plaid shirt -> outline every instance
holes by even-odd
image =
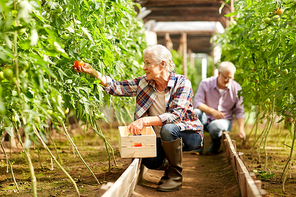
[[[192,103],[193,91],[191,87],[191,82],[185,76],[176,74],[173,72],[171,72],[170,78],[167,86],[165,90],[166,109],[164,114],[158,115],[164,125],[165,124],[172,123],[177,125],[181,131],[190,130],[196,131],[198,133],[203,137],[202,125],[195,113],[194,114]],[[148,110],[156,98],[156,85],[154,80],[147,80],[146,76],[142,76],[131,80],[116,81],[107,76],[107,86],[105,87],[105,91],[110,94],[116,96],[121,96],[132,97],[136,96],[136,106],[134,116],[135,120],[148,115]]]

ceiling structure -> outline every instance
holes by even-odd
[[[220,14],[220,8],[224,1],[225,0],[153,0],[135,0],[135,2],[139,3],[143,9],[139,13],[143,15],[141,17],[145,24],[151,23],[149,29],[157,33],[157,40],[159,44],[165,44],[165,33],[169,33],[171,39],[175,50],[178,50],[180,43],[181,33],[187,33],[187,48],[194,53],[204,53],[211,55],[213,48],[213,46],[210,41],[213,35],[219,32],[217,24],[226,28],[229,22],[229,18],[226,18],[224,15],[231,13],[231,7],[229,4],[225,4]],[[171,22],[171,28],[161,28],[160,24],[165,25],[163,24]],[[201,22],[198,28],[191,28],[193,24],[188,22]],[[209,24],[212,24],[213,28],[208,29]],[[180,23],[185,22],[181,28],[178,24],[182,24]]]

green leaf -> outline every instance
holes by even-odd
[[[15,137],[13,127],[5,127],[5,131],[8,133],[11,138],[14,138]]]
[[[27,137],[25,140],[25,144],[24,145],[26,149],[29,149],[32,144],[32,141]]]
[[[93,44],[95,44],[95,42],[94,42],[92,37],[91,34],[90,34],[88,29],[83,27],[81,27],[81,28],[84,33],[85,34],[86,34],[89,39],[90,39]]]
[[[228,17],[233,16],[238,14],[237,10],[236,12],[229,13],[229,14],[223,16]]]
[[[219,14],[223,13],[222,12],[223,7],[224,9],[225,3],[226,2],[223,2],[220,7],[219,10]]]

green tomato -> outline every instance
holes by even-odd
[[[282,71],[283,75],[287,75],[288,73],[288,69],[285,69]]]
[[[264,21],[266,24],[271,24],[271,19],[269,18],[265,18]]]
[[[13,74],[13,72],[10,68],[6,68],[3,72],[5,78],[8,79],[12,78]]]
[[[29,67],[29,63],[26,61],[25,61],[21,63],[19,67],[21,71],[22,70],[27,70]]]
[[[278,15],[276,15],[272,17],[271,20],[275,22],[279,22],[280,20],[280,16]]]
[[[4,74],[1,70],[0,75],[0,80],[1,80],[5,79]]]
[[[22,85],[23,90],[27,90],[27,83],[28,82],[24,81],[23,80]]]
[[[22,71],[20,74],[21,77],[26,78],[28,77],[28,73],[26,71]]]
[[[14,115],[12,117],[12,121],[15,122],[17,121]]]
[[[14,77],[13,78],[12,77],[10,81],[12,85],[16,85],[17,83],[17,79],[18,78]]]

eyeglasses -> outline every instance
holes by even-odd
[[[225,81],[226,82],[234,79],[235,78],[229,77],[225,77],[222,73],[221,71],[220,73],[223,77]]]

